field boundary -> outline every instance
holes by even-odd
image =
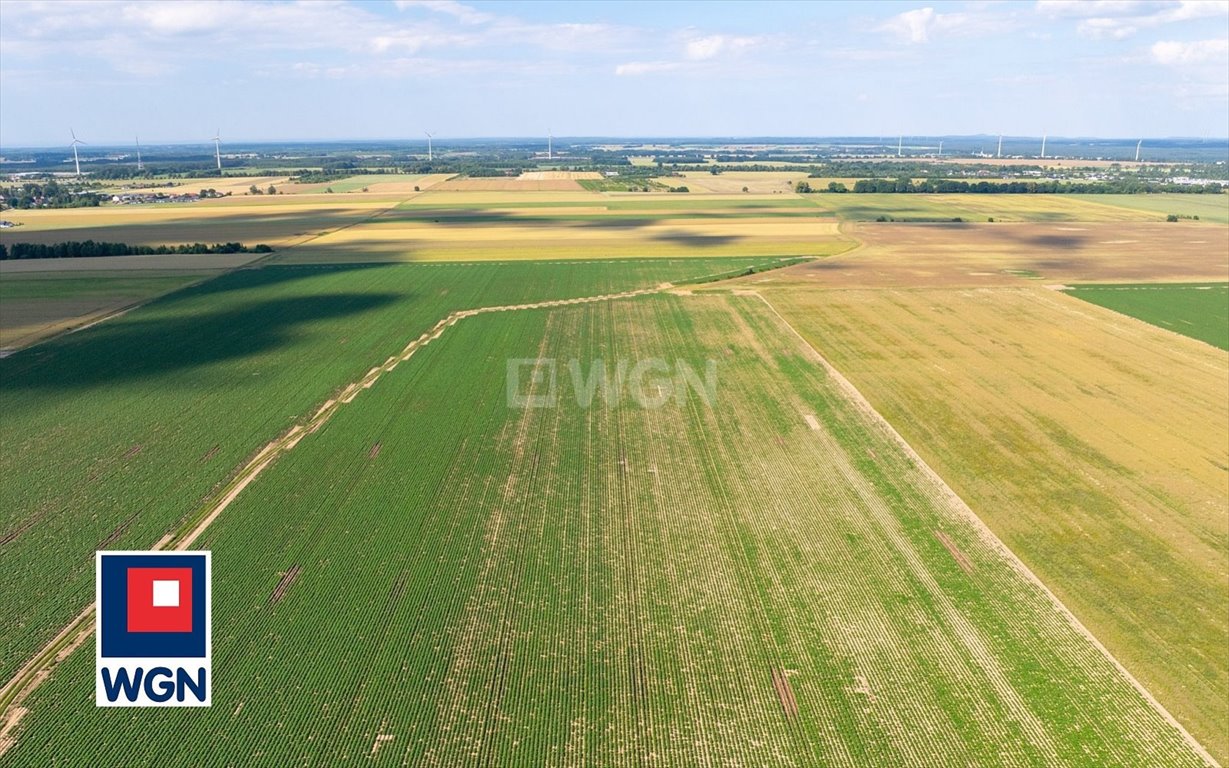
[[[1089,641],[1166,721],[1177,731],[1188,745],[1207,765],[1221,768],[1220,764],[1151,693],[1093,634],[1045,584],[986,524],[875,408],[849,380],[845,377],[790,323],[764,295],[757,291],[744,291],[743,295],[754,296],[762,301],[786,328],[802,342],[851,402],[889,436],[939,489],[941,493],[958,512],[965,516],[985,543],[1000,554],[1012,567],[1046,596],[1055,608],[1079,634]]]

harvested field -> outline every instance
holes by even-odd
[[[1060,194],[845,194],[818,193],[806,196],[808,200],[844,219],[859,221],[873,221],[883,217],[900,222],[949,222],[956,217],[968,222],[985,222],[989,217],[998,222],[1096,222],[1119,221],[1163,221],[1164,217],[1151,213],[1108,204],[1098,196],[1080,196]]]
[[[537,192],[584,191],[575,179],[560,178],[546,179],[527,179],[523,176],[511,178],[465,178],[453,179],[439,183],[433,188],[437,191],[460,192],[516,192],[520,191]]]
[[[1089,223],[1068,225],[1029,223],[1007,224],[924,224],[870,223],[846,224],[846,231],[863,242],[865,246],[844,255],[793,268],[789,275],[826,287],[937,287],[1015,285],[1026,279],[1040,283],[1064,283],[1069,281],[1132,282],[1155,280],[1196,282],[1223,279],[1229,272],[1229,227],[1199,223]]]
[[[602,178],[601,174],[595,171],[527,171],[521,173],[518,179],[522,181],[567,180],[596,179]]]
[[[105,188],[109,194],[153,194],[157,193],[174,194],[195,194],[204,189],[213,189],[220,194],[245,195],[253,184],[263,191],[272,184],[279,188],[288,182],[289,177],[285,175],[226,177],[211,176],[171,180],[149,183],[137,181],[117,182]]]
[[[794,193],[794,183],[807,179],[807,171],[801,169],[796,171],[749,172],[737,171],[728,171],[717,175],[701,172],[683,172],[681,177],[661,177],[654,180],[666,186],[687,186],[692,193],[704,193],[727,194],[741,193],[743,188],[747,188],[750,194]]]
[[[165,711],[129,719],[65,705],[88,695],[89,654],[76,653],[31,699],[9,755],[39,765],[59,749],[114,764],[165,763],[186,751],[223,763],[334,762],[372,755],[393,764],[690,764],[991,765],[1200,765],[1198,754],[895,438],[756,297],[657,296],[468,318],[398,367],[253,483],[199,542],[231,565],[216,572],[215,651],[231,671],[215,681],[213,711],[190,720]],[[566,390],[555,408],[509,409],[503,380],[508,358],[605,358],[722,361],[715,401],[705,404],[694,394],[650,408],[599,399],[586,408]],[[297,563],[308,563],[273,612],[266,608],[270,587]],[[942,529],[976,567],[975,584],[932,532]],[[402,471],[375,471],[365,458],[373,439],[383,444],[380,461]],[[799,412],[816,413],[822,429],[808,429]],[[293,723],[297,738],[268,738]],[[281,515],[286,499],[295,499],[296,515]]]
[[[1225,501],[1229,496],[1229,359],[1222,351],[1044,288],[826,290],[765,285],[762,293],[854,382],[909,442],[1157,698],[1223,761],[1229,752],[1229,616],[1229,534],[1226,530]]]

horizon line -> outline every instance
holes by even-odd
[[[902,134],[881,134],[776,135],[766,134],[726,135],[675,134],[671,135],[553,135],[553,139],[580,142],[621,141],[625,142],[686,141],[690,140],[739,142],[772,141],[817,142],[840,139],[877,139],[900,138]],[[380,143],[426,144],[426,140],[403,137],[379,137],[375,138],[302,138],[222,140],[221,144],[244,145]],[[1229,143],[1229,136],[1217,137],[1181,135],[1159,136],[1114,136],[1080,135],[1069,136],[1048,134],[1047,141],[1198,141],[1202,143]],[[441,136],[436,134],[431,138],[435,143],[453,141],[467,142],[484,141],[537,142],[546,143],[547,135]],[[903,134],[904,139],[999,139],[999,133],[949,134]],[[180,147],[205,146],[214,142],[214,137],[195,140],[147,140],[141,147]],[[48,143],[0,145],[0,153],[7,151],[49,149],[70,146],[71,141]],[[124,148],[136,145],[131,141],[114,142],[83,144],[98,149]],[[1002,133],[1003,140],[1041,140],[1043,135]]]

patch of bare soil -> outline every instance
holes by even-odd
[[[378,457],[382,448],[382,442],[376,442],[371,448],[368,453],[368,459],[374,459]]]
[[[944,532],[936,530],[935,535],[956,561],[959,566],[967,573],[972,573],[974,570],[974,566],[968,558],[954,543]]]
[[[300,565],[296,564],[283,574],[283,575],[269,597],[268,604],[270,606],[274,605],[281,601],[284,597],[289,588],[297,578],[302,570]]]
[[[869,703],[875,702],[875,696],[869,685],[867,678],[861,675],[856,675],[854,678],[854,685],[852,688],[853,693],[864,695]]]
[[[394,739],[394,735],[381,733],[377,735],[373,743],[370,755],[374,758],[382,745]]]
[[[29,710],[23,707],[13,707],[7,712],[3,726],[0,726],[0,756],[4,755],[6,751],[16,743],[16,740],[9,735],[17,725],[21,719]]]
[[[773,684],[785,714],[788,719],[798,718],[799,712],[798,704],[784,670],[772,669]]]

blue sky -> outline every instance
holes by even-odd
[[[1038,0],[1034,2],[884,2],[826,3],[642,2],[289,2],[186,0],[164,3],[106,0],[26,2],[0,1],[0,146],[61,145],[72,126],[89,143],[200,142],[220,128],[224,140],[420,138],[424,129],[446,137],[537,136],[551,128],[556,136],[766,136],[991,134],[1132,137],[1229,136],[1229,0],[1157,2],[1118,0]]]

